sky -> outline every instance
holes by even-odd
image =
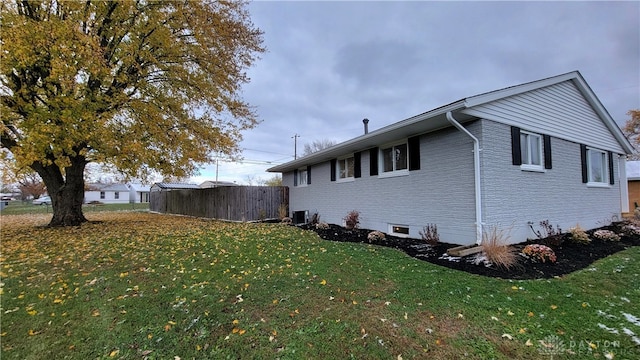
[[[363,134],[362,118],[368,118],[371,131],[463,98],[502,88],[578,70],[617,123],[622,126],[629,117],[626,113],[632,109],[640,109],[640,2],[535,2],[323,1],[253,1],[248,7],[254,25],[264,31],[264,44],[267,50],[248,72],[251,81],[243,87],[243,99],[256,108],[261,124],[245,133],[240,146],[243,150],[243,163],[219,162],[217,172],[215,164],[203,167],[200,174],[191,178],[194,183],[215,179],[247,184],[271,178],[276,174],[264,172],[268,168],[294,159],[294,145],[297,140],[297,155],[301,154],[305,144],[318,140],[345,141]]]

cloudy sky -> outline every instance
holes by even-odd
[[[276,1],[256,1],[248,5],[254,24],[262,30],[268,52],[248,71],[252,82],[244,87],[244,98],[256,108],[262,123],[245,134],[242,144],[244,164],[219,162],[218,180],[247,184],[250,179],[266,179],[275,175],[264,172],[268,167],[294,159],[294,135],[298,135],[298,154],[302,153],[304,144],[326,139],[341,143],[363,133],[362,118],[368,118],[370,131],[466,97],[572,71],[578,69],[614,119],[621,125],[628,119],[626,111],[640,107],[640,2],[456,2],[400,1],[386,2],[364,1],[342,2]],[[193,182],[215,179],[217,169],[214,165],[203,168]]]

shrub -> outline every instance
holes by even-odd
[[[359,226],[359,219],[360,213],[355,210],[351,210],[343,219],[345,222],[345,227],[348,229],[357,229]]]
[[[576,224],[576,226],[569,229],[571,243],[572,242],[577,244],[581,244],[585,245],[590,243],[591,241],[587,233],[581,228],[579,224]]]
[[[594,238],[605,241],[610,241],[615,242],[620,241],[620,236],[609,230],[598,230],[593,233]]]
[[[493,226],[490,231],[483,233],[483,238],[482,243],[483,253],[487,260],[488,261],[499,268],[509,270],[518,264],[518,258],[516,249],[506,244],[509,238],[509,235],[504,233],[504,231],[500,230]]]
[[[622,231],[623,234],[629,236],[636,236],[640,235],[640,227],[634,223],[630,223],[623,226]]]
[[[525,246],[521,253],[528,258],[535,262],[541,262],[543,263],[548,262],[555,263],[557,259],[555,253],[552,249],[547,246],[538,244],[530,244]]]
[[[285,204],[280,204],[278,207],[278,217],[282,220],[283,220],[288,217],[288,206]]]
[[[385,235],[383,232],[375,230],[375,231],[370,232],[367,237],[367,238],[370,243],[373,242],[377,242],[385,240]]]
[[[533,222],[529,222],[530,227],[539,240],[545,240],[549,245],[556,246],[560,246],[564,240],[564,236],[561,228],[557,224],[555,228],[551,224],[549,220],[544,220],[539,223],[541,230],[536,230],[533,225]]]
[[[423,227],[423,230],[419,232],[423,241],[430,245],[435,245],[440,241],[439,236],[436,224],[427,224],[429,225]]]
[[[316,212],[314,213],[313,213],[310,220],[310,224],[315,225],[319,223],[320,221],[320,215]]]
[[[281,221],[282,224],[291,225],[292,223],[292,219],[289,217],[283,217]]]
[[[316,226],[317,229],[329,229],[329,224],[325,222],[321,221],[317,223]]]

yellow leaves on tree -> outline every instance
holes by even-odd
[[[636,146],[640,145],[640,109],[637,109],[626,112],[630,117],[625,124],[623,131],[635,147]],[[637,151],[631,156],[633,160],[639,160],[640,156]]]
[[[240,96],[241,85],[249,81],[246,71],[263,51],[262,32],[251,23],[245,2],[191,1],[114,1],[82,2],[44,0],[5,2],[1,3],[0,38],[3,48],[0,64],[0,111],[3,115],[0,136],[2,147],[8,150],[19,167],[31,167],[41,176],[53,200],[54,216],[50,225],[77,225],[85,220],[81,210],[84,168],[89,161],[110,164],[126,175],[144,177],[154,171],[177,176],[190,175],[215,152],[235,156],[242,131],[252,128],[257,122],[256,114]]]

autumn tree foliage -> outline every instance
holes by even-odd
[[[631,117],[625,124],[623,130],[625,134],[636,148],[640,145],[640,109],[637,109],[626,112]],[[637,151],[629,157],[633,160],[640,160],[640,155]]]
[[[82,212],[85,166],[92,162],[109,164],[126,176],[144,177],[155,172],[181,177],[194,173],[199,164],[210,161],[210,153],[237,154],[241,132],[255,126],[257,118],[253,108],[239,97],[241,86],[249,81],[246,71],[264,50],[262,32],[253,25],[244,1],[75,1],[41,0],[37,1],[1,1],[0,6],[0,84],[1,144],[18,164],[32,168],[41,176],[51,197],[54,213],[50,226],[78,225],[86,220]]]

